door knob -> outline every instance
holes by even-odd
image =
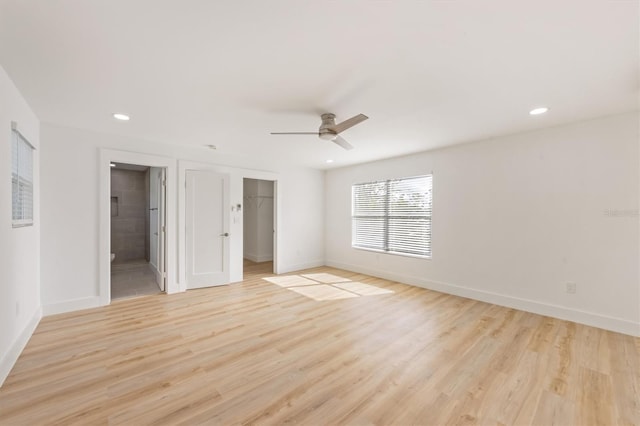
[[[230,233],[226,232],[222,234],[220,234],[220,236],[227,237],[230,235],[228,234]]]

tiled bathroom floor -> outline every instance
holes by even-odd
[[[161,292],[156,282],[148,262],[143,259],[111,264],[111,298],[114,299],[133,297],[144,295],[156,294]]]

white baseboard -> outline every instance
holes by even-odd
[[[326,264],[323,260],[317,260],[298,264],[288,265],[281,265],[277,273],[280,274],[292,272],[307,269],[323,266]]]
[[[257,255],[256,255],[252,253],[244,253],[242,257],[253,262],[258,262],[257,259]]]
[[[43,312],[44,316],[52,315],[74,311],[98,307],[104,305],[99,296],[90,297],[77,299],[45,305],[43,307]]]
[[[29,340],[33,334],[41,319],[43,314],[42,307],[38,307],[38,308],[28,323],[11,346],[7,352],[0,360],[0,386],[2,386]]]
[[[640,337],[640,323],[599,314],[536,301],[479,290],[453,284],[423,279],[422,278],[348,264],[329,260],[326,265],[333,267],[374,276],[449,294],[542,315],[583,324],[629,335]]]
[[[273,255],[257,255],[249,253],[245,253],[243,257],[253,262],[259,263],[261,262],[272,261],[273,259]]]

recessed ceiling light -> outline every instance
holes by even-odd
[[[540,107],[533,109],[528,113],[531,115],[539,115],[548,112],[549,108],[545,107]]]
[[[110,167],[116,167],[116,164],[114,163],[110,163]]]
[[[335,161],[331,159],[327,159],[326,162],[327,163],[332,163]]]
[[[113,116],[115,119],[123,121],[128,121],[130,120],[130,116],[127,115],[122,113],[114,113]]]

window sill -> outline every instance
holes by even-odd
[[[33,221],[14,221],[12,224],[12,228],[19,228],[32,226],[34,225]]]
[[[397,256],[414,258],[427,260],[431,260],[433,256],[426,256],[407,253],[395,252],[366,248],[355,246],[351,246],[353,249],[365,251],[382,254],[392,255]]]

